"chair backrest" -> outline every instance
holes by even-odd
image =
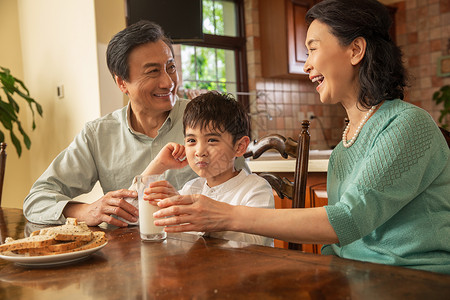
[[[282,199],[286,197],[292,200],[292,208],[305,208],[306,189],[309,155],[310,138],[309,129],[310,123],[307,119],[302,122],[302,129],[296,141],[291,138],[286,138],[278,134],[271,134],[250,143],[244,156],[246,158],[251,157],[256,160],[265,152],[270,149],[277,150],[284,159],[290,156],[296,159],[294,178],[294,183],[286,178],[282,178],[276,174],[266,173],[260,173],[259,175],[267,180],[278,195]],[[294,249],[301,250],[301,244],[289,243],[289,249]]]
[[[7,144],[2,142],[1,144],[0,142],[0,205],[1,207],[2,195],[3,186],[5,170],[6,162],[6,155],[7,157],[6,150],[5,151]]]
[[[439,127],[442,133],[443,134],[446,141],[450,149],[450,132],[445,129],[441,127]]]

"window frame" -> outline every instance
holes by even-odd
[[[248,93],[249,89],[248,82],[247,57],[246,42],[245,27],[244,4],[244,0],[226,0],[235,3],[237,12],[236,20],[238,21],[237,28],[237,37],[215,35],[203,33],[203,41],[196,41],[179,43],[183,45],[202,47],[224,49],[234,51],[235,55],[234,55],[236,70],[236,74],[237,100],[244,105],[245,109],[249,112],[249,98]]]

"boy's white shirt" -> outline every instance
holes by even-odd
[[[201,194],[215,200],[233,205],[241,205],[253,207],[268,208],[274,208],[274,199],[272,189],[269,183],[261,177],[255,174],[250,174],[245,170],[241,170],[236,176],[217,186],[211,188],[207,184],[206,179],[201,177],[193,179],[186,183],[178,193],[182,195],[197,194]],[[207,233],[208,236],[215,237],[228,240],[239,241],[267,246],[273,246],[273,239],[257,235],[248,234],[239,232],[225,231],[220,232],[215,232]],[[138,198],[125,198],[126,201],[138,208]],[[137,191],[136,177],[133,182],[129,190]],[[129,222],[121,218],[118,218],[132,225],[138,225],[138,221],[134,223]],[[203,232],[189,232],[196,234],[203,235]]]

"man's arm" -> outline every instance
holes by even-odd
[[[23,211],[26,218],[33,223],[44,224],[63,224],[66,217],[76,217],[81,221],[85,221],[90,225],[96,225],[105,221],[121,227],[127,224],[116,219],[112,220],[111,214],[115,214],[133,222],[138,215],[137,208],[123,201],[123,197],[136,197],[136,192],[121,190],[108,193],[92,204],[68,203],[77,196],[89,192],[98,180],[98,174],[87,129],[85,128],[66,149],[60,153],[32,187],[29,194],[24,201]]]
[[[88,145],[88,139],[85,128],[81,133],[77,135],[72,143],[58,155],[43,174],[36,181],[24,201],[23,209],[25,217],[31,222],[41,224],[64,224],[65,218],[62,212],[67,203],[77,196],[91,191],[95,183],[98,179],[98,175],[95,166],[94,160]]]

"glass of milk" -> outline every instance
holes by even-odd
[[[166,239],[167,235],[162,226],[155,226],[154,223],[153,213],[157,211],[159,207],[149,203],[150,202],[143,199],[145,189],[148,188],[149,184],[156,181],[164,180],[164,175],[137,175],[136,178],[138,196],[139,208],[139,227],[141,239],[144,241],[162,241]]]

